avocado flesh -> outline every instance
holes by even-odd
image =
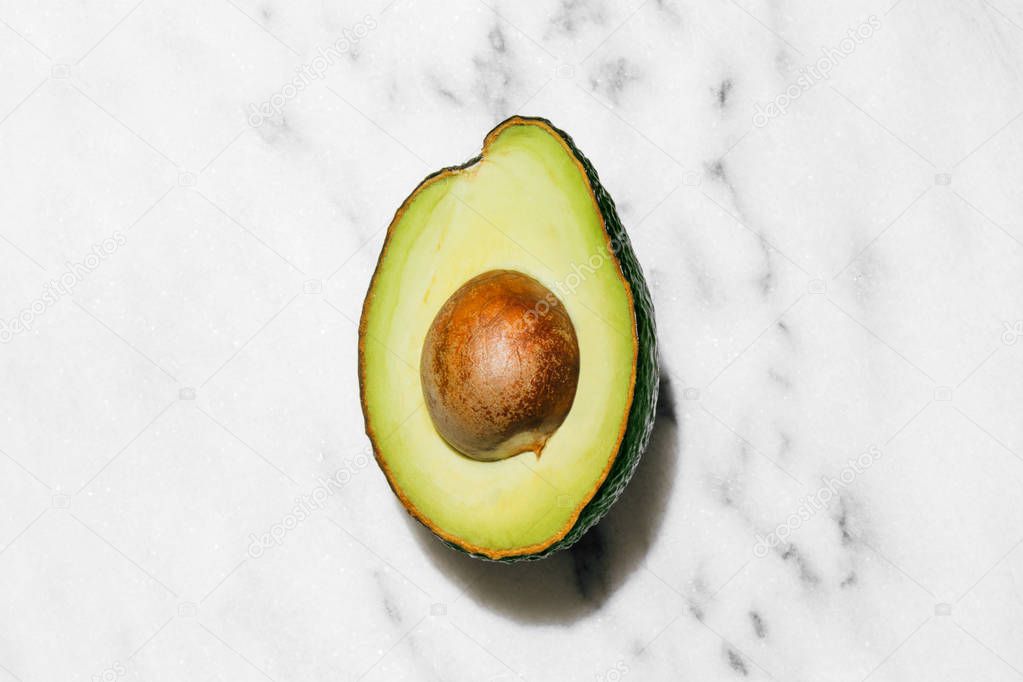
[[[609,474],[615,468],[614,489],[596,516],[602,514],[627,480],[649,433],[657,373],[651,378],[653,333],[638,333],[632,278],[641,285],[642,322],[650,324],[649,299],[637,267],[624,274],[620,257],[633,258],[626,241],[611,254],[608,239],[618,224],[608,225],[608,212],[614,209],[568,138],[541,119],[514,118],[488,135],[482,155],[468,164],[432,175],[406,200],[392,224],[366,300],[361,327],[360,374],[367,427],[379,461],[393,489],[411,513],[442,538],[460,549],[492,559],[539,556],[597,519],[583,512],[598,493],[607,491]],[[568,416],[547,443],[540,457],[527,452],[501,461],[480,462],[461,455],[439,436],[424,405],[418,361],[428,329],[439,308],[460,285],[488,270],[514,270],[534,278],[560,297],[574,324],[579,344],[580,366],[577,394]],[[630,416],[637,379],[637,359],[641,359],[642,414]],[[628,445],[627,461],[615,463]]]

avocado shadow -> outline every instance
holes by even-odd
[[[471,598],[481,605],[523,623],[568,624],[599,610],[640,565],[656,537],[670,496],[680,455],[679,423],[670,378],[662,372],[654,427],[649,444],[630,483],[606,516],[573,546],[539,561],[512,563],[487,562],[467,556],[446,546],[413,518],[407,518],[412,533],[425,552],[443,573],[465,588],[463,599]]]

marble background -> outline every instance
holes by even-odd
[[[97,680],[764,680],[1017,680],[1023,677],[1023,386],[1023,4],[1018,0],[541,0],[376,0],[293,4],[282,0],[0,0],[0,681]],[[407,518],[367,453],[356,392],[356,323],[368,279],[392,212],[425,174],[475,155],[486,131],[512,113],[546,116],[573,135],[617,201],[655,296],[663,368],[661,407],[652,445],[619,505],[575,549],[531,565],[487,565],[450,552]],[[331,475],[345,482],[298,524],[291,510]]]

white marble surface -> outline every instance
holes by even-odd
[[[1013,680],[1023,677],[1023,420],[1023,5],[1017,0],[756,0],[368,1],[338,3],[226,0],[1,0],[0,10],[0,301],[0,549],[0,680],[677,680]],[[513,112],[546,116],[575,137],[616,199],[653,289],[666,387],[652,447],[619,505],[577,548],[533,565],[486,565],[449,552],[406,517],[366,452],[357,397],[355,322],[387,222],[399,203],[426,173],[473,156],[487,130]],[[308,495],[317,506],[295,525],[288,520]],[[334,475],[345,483],[327,494],[317,479]],[[265,550],[250,540],[273,530],[277,541]]]

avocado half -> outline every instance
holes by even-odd
[[[408,512],[453,548],[481,558],[506,561],[539,559],[573,544],[608,511],[630,479],[652,432],[658,389],[658,375],[654,315],[647,286],[613,202],[598,180],[597,173],[569,136],[545,119],[515,116],[501,123],[486,136],[481,154],[462,165],[446,168],[425,178],[399,208],[390,225],[363,306],[359,334],[359,379],[366,432],[389,484]],[[496,461],[479,461],[458,451],[441,436],[425,404],[420,359],[431,324],[450,297],[469,281],[491,271],[522,273],[555,294],[569,314],[578,341],[578,384],[567,415],[539,452],[528,451]]]

